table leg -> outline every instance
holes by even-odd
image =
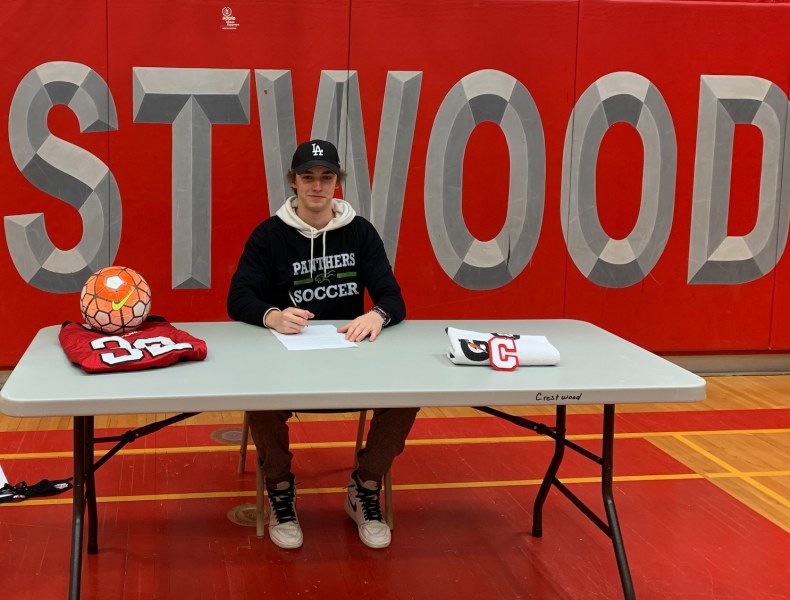
[[[88,554],[96,554],[98,550],[97,536],[98,526],[95,481],[95,471],[99,468],[127,444],[141,437],[155,432],[169,425],[193,416],[198,413],[181,413],[142,427],[128,431],[121,436],[95,437],[93,416],[74,416],[73,458],[74,468],[72,532],[72,546],[70,568],[70,600],[78,600],[80,596],[80,586],[82,559],[82,547],[85,515],[87,506],[88,537],[87,550]],[[96,443],[117,442],[114,447],[103,455],[99,460],[95,460],[94,451]]]
[[[612,540],[618,568],[623,588],[624,596],[627,600],[635,600],[635,593],[626,555],[612,492],[613,468],[614,422],[614,415],[615,409],[614,405],[604,405],[604,414],[602,458],[602,492],[603,502],[609,526],[609,533]]]
[[[74,473],[72,524],[72,547],[71,551],[69,600],[78,600],[80,596],[83,529],[83,521],[85,510],[85,476],[87,468],[85,452],[86,448],[85,433],[86,424],[85,417],[74,416],[73,429],[73,465]]]
[[[554,454],[547,470],[536,497],[533,509],[533,518],[532,535],[535,537],[542,537],[542,509],[547,496],[552,484],[555,480],[564,455],[565,443],[566,419],[566,406],[562,405],[556,405],[555,432],[556,433]]]
[[[87,549],[88,554],[98,554],[98,548],[97,537],[98,525],[94,468],[94,416],[85,417],[85,454],[86,460],[85,493],[87,513],[88,534]]]

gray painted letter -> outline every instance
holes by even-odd
[[[370,181],[357,73],[353,71],[322,71],[314,115],[311,137],[329,140],[337,145],[343,168],[349,173],[344,188],[344,197],[360,215],[370,220],[382,237],[390,262],[394,267],[421,81],[421,72],[389,72],[387,76],[372,188]],[[296,146],[292,89],[290,72],[275,70],[255,70],[270,213],[274,213],[291,192],[285,174]]]
[[[664,249],[672,226],[676,172],[677,150],[674,128],[670,113],[660,92],[650,81],[634,72],[616,72],[604,76],[592,84],[581,96],[575,106],[567,128],[564,148],[561,205],[561,220],[569,254],[580,271],[592,282],[604,287],[626,287],[641,281],[657,263]],[[612,239],[602,228],[596,207],[596,164],[601,141],[609,128],[617,122],[626,122],[636,129],[642,140],[644,148],[640,210],[635,226],[625,239]]]
[[[100,132],[118,129],[114,102],[106,83],[95,71],[82,64],[70,62],[49,62],[34,68],[21,81],[15,92],[9,113],[9,143],[15,163],[24,176],[37,188],[68,203],[79,211],[83,228],[82,237],[74,248],[64,251],[54,246],[46,231],[44,214],[39,213],[5,217],[4,221],[7,244],[15,267],[26,282],[41,290],[58,293],[78,292],[92,273],[114,261],[119,246],[121,229],[121,201],[116,181],[106,164],[90,153],[51,134],[47,125],[47,116],[50,109],[57,104],[67,105],[77,116],[81,132]]]
[[[784,251],[788,234],[788,195],[790,191],[790,153],[786,149],[786,127],[788,100],[784,92],[769,80],[748,76],[718,76],[702,75],[700,85],[699,108],[688,276],[688,282],[694,284],[739,284],[757,279],[771,271]],[[745,236],[727,236],[733,143],[736,124],[752,124],[762,132],[763,146],[758,212],[754,228]]]
[[[267,186],[267,191],[270,215],[274,215],[286,198],[293,194],[287,179],[287,174],[296,145],[295,123],[292,84],[290,71],[282,70],[255,70],[255,76],[260,126]]]
[[[249,71],[241,69],[207,69],[135,67],[133,71],[134,123],[172,123],[172,284],[174,288],[209,288],[211,269],[211,128],[213,124],[249,124]]]
[[[460,286],[474,290],[495,289],[512,281],[527,265],[538,242],[543,216],[545,185],[545,152],[543,130],[537,107],[527,89],[512,76],[497,70],[482,70],[466,76],[451,89],[443,101],[435,118],[428,148],[425,172],[425,212],[429,235],[436,256],[445,272]],[[473,237],[463,221],[462,204],[463,161],[467,142],[474,128],[480,123],[489,121],[499,125],[505,135],[510,155],[510,177],[507,215],[504,227],[493,240],[483,242]]]

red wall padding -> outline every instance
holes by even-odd
[[[701,75],[751,75],[769,80],[788,93],[790,47],[784,42],[790,21],[790,7],[784,3],[531,0],[521,1],[415,0],[380,2],[217,2],[116,0],[57,3],[6,1],[0,22],[3,41],[0,75],[0,112],[7,114],[19,82],[31,69],[51,61],[73,61],[89,66],[107,81],[118,112],[118,131],[82,134],[72,111],[60,105],[49,113],[51,132],[107,162],[119,185],[123,210],[122,238],[115,263],[133,267],[145,276],[153,291],[153,311],[174,321],[224,320],[226,289],[248,232],[269,214],[254,69],[287,69],[292,73],[297,139],[309,139],[321,70],[358,71],[369,163],[373,170],[386,77],[389,71],[421,71],[422,79],[396,263],[411,318],[569,318],[589,320],[649,349],[665,352],[790,351],[790,267],[785,259],[760,279],[741,284],[691,285],[687,281],[700,83]],[[528,89],[540,111],[546,151],[545,206],[540,238],[528,265],[511,283],[493,290],[465,290],[443,272],[429,239],[423,202],[427,148],[436,113],[449,90],[462,78],[484,68],[509,73]],[[677,172],[672,232],[657,265],[641,282],[622,288],[603,287],[588,280],[570,258],[562,231],[560,202],[565,130],[577,99],[595,80],[616,71],[631,71],[649,79],[660,91],[671,113],[677,141]],[[250,124],[213,126],[211,289],[171,289],[171,125],[133,122],[133,67],[195,67],[251,70]],[[38,290],[20,278],[3,239],[0,243],[0,332],[0,365],[14,365],[39,327],[79,319],[78,292],[59,294]],[[508,198],[508,147],[498,126],[484,122],[469,139],[464,164],[463,220],[479,240],[493,239],[504,223]],[[602,141],[597,164],[597,204],[602,226],[614,239],[626,236],[637,218],[641,186],[642,144],[633,127],[614,125]],[[3,216],[44,212],[50,238],[66,250],[81,238],[81,221],[72,207],[34,188],[16,168],[5,135],[0,138],[0,204]],[[762,137],[746,126],[735,137],[728,230],[732,236],[750,232],[756,219]],[[239,27],[223,30],[222,7],[229,5]]]

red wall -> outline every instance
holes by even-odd
[[[790,299],[790,266],[781,258],[770,272],[747,283],[702,285],[687,282],[701,75],[757,75],[789,91],[790,47],[784,42],[790,21],[788,4],[582,0],[333,2],[94,1],[56,2],[6,1],[0,21],[3,42],[0,75],[0,112],[7,114],[19,83],[31,69],[52,61],[73,61],[90,67],[106,80],[118,113],[117,131],[80,134],[76,116],[65,106],[54,107],[47,122],[52,133],[92,153],[107,164],[118,182],[123,210],[122,235],[114,263],[136,268],[152,287],[153,312],[175,321],[225,320],[225,292],[247,234],[269,214],[254,69],[283,69],[291,71],[297,139],[309,139],[321,70],[358,71],[369,164],[373,171],[386,77],[389,71],[421,71],[422,78],[395,269],[405,293],[410,318],[572,318],[589,320],[652,350],[671,352],[790,351],[790,317],[783,308]],[[456,284],[441,268],[430,241],[423,197],[427,149],[436,114],[449,90],[464,77],[485,68],[507,73],[528,89],[538,108],[545,141],[545,200],[539,240],[526,268],[509,284],[490,290],[469,290]],[[590,281],[571,260],[563,234],[560,203],[565,130],[577,99],[595,80],[617,71],[635,72],[655,84],[670,111],[678,144],[672,232],[657,264],[640,282],[626,287],[604,287]],[[133,121],[133,70],[136,66],[250,70],[250,123],[212,126],[211,284],[209,289],[173,289],[171,282],[171,126]],[[4,241],[0,241],[0,365],[14,365],[39,327],[79,318],[78,291],[55,293],[38,289],[20,277]],[[504,224],[508,201],[508,147],[497,125],[483,122],[468,140],[464,164],[463,218],[469,231],[480,240],[492,239]],[[643,154],[641,140],[631,126],[613,125],[602,142],[597,164],[597,205],[602,226],[612,238],[626,237],[638,216]],[[83,226],[74,208],[32,186],[15,166],[6,135],[0,135],[0,205],[4,217],[43,212],[49,237],[63,250],[80,240]],[[753,229],[757,213],[762,137],[753,127],[738,127],[734,144],[728,234],[744,235]],[[239,27],[223,30],[222,7],[229,5]]]

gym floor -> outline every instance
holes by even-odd
[[[279,550],[268,538],[257,540],[249,506],[255,497],[254,447],[243,475],[237,472],[241,412],[205,413],[130,444],[98,471],[99,554],[83,558],[82,598],[103,600],[295,598],[490,599],[609,599],[623,596],[610,540],[554,489],[545,505],[543,538],[531,537],[531,506],[553,448],[550,440],[467,408],[422,410],[405,451],[393,467],[395,528],[391,547],[379,551],[365,548],[342,507],[353,451],[358,415],[299,415],[291,423],[304,547],[294,551]],[[708,377],[708,400],[694,404],[618,406],[615,452],[615,500],[638,599],[789,599],[790,531],[790,375]],[[67,597],[72,499],[67,494],[0,505],[0,590],[16,600]],[[0,415],[0,464],[11,483],[67,478],[71,471],[71,418],[16,419]],[[602,515],[597,466],[568,452],[559,477]],[[600,407],[572,407],[568,419],[569,437],[597,452],[601,418]],[[97,435],[120,433],[165,415],[138,415],[96,418]],[[551,409],[523,406],[510,411],[551,424]]]

